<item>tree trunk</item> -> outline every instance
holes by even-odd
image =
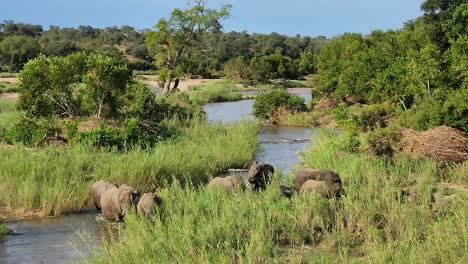
[[[179,78],[176,78],[174,82],[173,90],[178,88],[179,82]]]
[[[163,88],[163,94],[165,94],[166,95],[170,93],[171,89],[170,84],[171,86],[171,81],[172,83],[171,77],[168,77],[165,82],[165,84]]]

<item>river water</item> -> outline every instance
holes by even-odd
[[[0,239],[0,264],[41,263],[67,263],[71,261],[78,261],[87,257],[91,249],[97,246],[103,238],[102,234],[108,234],[108,230],[101,231],[106,228],[98,224],[95,219],[97,213],[93,211],[84,214],[64,216],[59,218],[46,218],[9,223],[8,227],[18,234]],[[313,128],[280,127],[262,126],[258,136],[260,144],[255,157],[257,161],[271,164],[285,174],[290,172],[298,162],[298,153],[306,148],[309,144],[314,132]],[[251,113],[254,100],[243,100],[235,102],[211,103],[203,106],[209,120],[215,122],[219,121],[224,122],[238,121],[244,118],[252,119]],[[310,101],[310,92],[296,92],[290,89],[290,93],[295,93],[305,98]]]

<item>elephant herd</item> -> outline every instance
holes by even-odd
[[[162,204],[161,199],[153,193],[146,193],[141,196],[139,192],[134,188],[125,184],[118,186],[112,183],[101,180],[92,185],[91,192],[94,203],[97,209],[101,210],[103,218],[113,221],[121,221],[126,213],[133,207],[136,208],[137,212],[149,219],[153,217],[154,208]],[[284,196],[290,198],[297,193],[317,192],[327,198],[335,197],[339,197],[345,194],[341,180],[338,174],[330,170],[320,170],[304,167],[296,171],[293,181],[293,186],[289,187],[282,184],[279,188],[279,193]],[[274,174],[274,169],[272,165],[254,161],[248,172],[248,182],[254,191],[265,189]],[[208,189],[221,189],[230,194],[245,191],[246,187],[245,183],[242,177],[238,175],[223,177],[216,177],[211,180],[208,185]]]
[[[136,206],[137,212],[150,219],[153,215],[154,207],[161,204],[161,199],[156,195],[152,193],[146,193],[141,196],[139,192],[133,187],[123,184],[119,186],[115,184],[101,180],[92,185],[91,190],[93,201],[97,210],[101,210],[102,215],[105,219],[115,221],[121,221],[125,213],[127,213],[131,208]]]
[[[293,181],[294,186],[290,187],[283,185],[279,187],[280,194],[289,198],[296,193],[316,192],[328,198],[335,197],[339,197],[345,194],[341,180],[338,174],[330,170],[320,170],[304,167],[296,171]],[[270,164],[254,162],[248,172],[248,181],[254,191],[265,189],[270,179],[274,173],[274,168]],[[208,186],[212,188],[222,188],[228,193],[232,193],[236,191],[242,191],[246,188],[243,180],[241,176],[235,175],[236,176],[220,177],[216,177],[210,181]]]

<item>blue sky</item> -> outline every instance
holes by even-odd
[[[329,37],[346,32],[357,32],[366,34],[375,29],[392,29],[401,28],[405,21],[415,18],[421,14],[419,7],[423,0],[276,0],[228,0],[222,1],[208,0],[210,7],[218,8],[224,3],[233,4],[231,16],[228,20],[223,21],[225,31],[241,31],[245,30],[250,33],[268,33],[275,32],[288,35],[300,34],[304,36],[314,36],[323,35]],[[57,25],[61,27],[76,27],[80,25],[90,25],[96,27],[131,25],[138,29],[151,28],[157,20],[163,17],[168,17],[174,7],[184,8],[188,0],[21,0],[0,0],[0,20],[12,20],[25,23],[40,24],[47,29],[49,25]]]

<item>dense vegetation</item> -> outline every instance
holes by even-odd
[[[152,222],[130,213],[119,227],[119,240],[106,244],[90,258],[92,263],[173,262],[267,263],[394,262],[452,263],[465,262],[468,250],[467,163],[441,164],[432,159],[414,159],[392,150],[398,126],[420,129],[445,124],[468,132],[467,18],[468,6],[463,0],[427,0],[422,3],[423,16],[407,23],[401,30],[374,31],[367,35],[347,33],[332,39],[239,33],[224,33],[215,21],[228,15],[229,6],[211,13],[213,20],[197,35],[183,23],[193,14],[204,16],[198,7],[174,11],[168,20],[160,20],[153,31],[137,31],[130,27],[98,29],[87,27],[64,29],[53,27],[46,32],[39,26],[6,22],[0,26],[0,67],[9,70],[20,70],[20,99],[0,99],[0,138],[7,143],[21,142],[29,145],[0,145],[0,206],[13,213],[38,209],[45,215],[59,215],[83,210],[89,202],[89,186],[99,178],[132,185],[143,191],[157,191],[163,202]],[[347,194],[340,198],[326,199],[314,193],[285,198],[278,193],[278,185],[285,180],[291,185],[291,175],[275,175],[273,183],[264,191],[229,195],[204,188],[207,180],[229,168],[246,168],[257,149],[258,124],[250,121],[228,124],[212,124],[203,119],[200,104],[212,101],[240,99],[239,89],[230,82],[211,83],[182,93],[175,92],[159,97],[133,79],[132,69],[157,69],[164,81],[176,79],[183,73],[208,76],[223,75],[236,81],[265,82],[279,78],[298,78],[317,72],[315,93],[324,99],[320,109],[319,98],[314,98],[315,105],[308,108],[302,99],[281,89],[259,94],[254,103],[254,116],[271,121],[279,116],[282,123],[307,124],[316,122],[316,113],[328,112],[345,129],[339,134],[325,131],[313,139],[313,145],[301,155],[301,166],[337,171]],[[66,136],[69,144],[65,147],[37,147],[43,136]],[[188,39],[190,45],[180,44],[177,35]],[[178,61],[167,61],[178,53]],[[382,129],[392,123],[398,125]]]
[[[254,116],[263,120],[268,120],[273,118],[274,114],[276,114],[281,107],[283,110],[295,113],[298,112],[303,112],[307,111],[307,107],[304,99],[296,95],[288,93],[288,91],[284,89],[277,89],[269,92],[261,93],[257,96],[256,96],[253,107],[253,114]]]
[[[159,70],[158,58],[165,58],[163,49],[155,47],[151,40],[147,46],[147,34],[151,35],[148,29],[138,30],[130,26],[98,28],[87,26],[80,26],[76,28],[61,28],[52,25],[47,31],[42,26],[4,21],[0,26],[0,71],[19,71],[29,59],[36,58],[40,53],[49,56],[64,56],[77,52],[109,52],[119,56],[126,60],[130,70]],[[223,74],[224,65],[231,60],[230,65],[239,60],[252,61],[252,67],[248,66],[250,74],[247,79],[265,80],[261,73],[265,71],[257,67],[266,66],[273,71],[267,75],[276,78],[286,78],[293,79],[316,71],[315,60],[323,46],[327,43],[328,39],[322,36],[314,38],[298,35],[292,37],[276,33],[266,34],[239,32],[223,32],[219,27],[208,32],[203,38],[187,48],[180,58],[181,62],[177,70],[181,72],[209,77]],[[234,78],[240,69],[233,69],[229,67],[226,71],[227,75]]]
[[[391,162],[384,158],[377,158],[364,152],[357,154],[343,152],[345,135],[338,137],[334,134],[325,133],[314,139],[314,145],[303,156],[306,165],[316,168],[331,168],[340,174],[347,193],[341,200],[327,200],[315,194],[295,196],[290,200],[280,196],[277,190],[280,175],[276,175],[277,180],[264,192],[256,193],[248,192],[236,195],[227,195],[221,192],[211,192],[205,189],[193,190],[175,185],[160,191],[164,204],[154,221],[149,222],[136,216],[129,217],[118,241],[108,245],[91,259],[91,263],[112,263],[116,261],[130,263],[136,259],[147,262],[157,259],[161,262],[229,263],[233,262],[248,263],[338,263],[360,262],[385,263],[421,262],[426,263],[462,262],[466,257],[466,242],[468,228],[466,218],[468,208],[466,193],[457,193],[447,198],[450,193],[439,184],[442,180],[453,182],[466,182],[466,165],[456,166],[445,172],[438,170],[435,162],[428,160],[413,161],[403,156],[397,157]]]
[[[101,179],[130,184],[144,191],[150,191],[175,181],[183,185],[197,186],[205,183],[215,175],[229,168],[243,168],[250,162],[257,147],[256,135],[258,128],[257,124],[245,122],[226,125],[205,123],[195,121],[185,129],[181,137],[160,143],[150,149],[134,148],[123,153],[114,149],[102,148],[91,148],[84,144],[77,144],[63,148],[51,147],[38,148],[33,151],[20,146],[1,146],[0,157],[2,169],[0,171],[0,206],[4,206],[12,212],[40,209],[46,215],[57,215],[84,210],[88,205],[90,200],[89,192],[91,184]]]
[[[468,4],[464,1],[449,1],[427,0],[421,5],[424,15],[414,20],[408,21],[402,29],[383,32],[378,30],[372,32],[366,36],[359,34],[347,33],[333,39],[321,52],[317,59],[318,83],[317,92],[340,100],[352,94],[368,103],[390,102],[396,110],[407,111],[400,115],[403,125],[420,130],[443,124],[468,131],[468,101],[468,78],[466,65],[468,65]]]

